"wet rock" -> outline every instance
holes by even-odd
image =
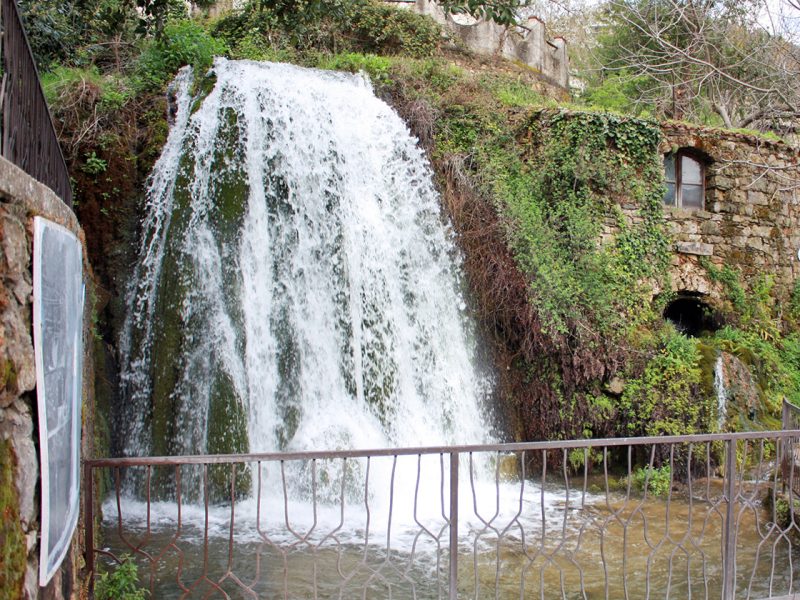
[[[625,386],[625,381],[621,378],[615,375],[606,385],[606,391],[611,394],[618,396],[621,396],[624,390]]]

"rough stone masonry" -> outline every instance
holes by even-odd
[[[749,134],[677,123],[666,123],[661,126],[664,137],[661,150],[664,154],[685,149],[695,152],[705,166],[705,189],[704,208],[698,211],[666,206],[665,215],[675,244],[671,270],[672,292],[689,291],[707,295],[712,302],[719,300],[723,292],[720,286],[709,279],[707,271],[702,265],[701,256],[717,267],[727,265],[739,269],[745,281],[759,275],[772,275],[777,289],[788,294],[800,272],[800,150],[784,143]]]

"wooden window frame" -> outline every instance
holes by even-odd
[[[689,149],[681,148],[675,152],[664,155],[665,160],[670,156],[674,158],[675,172],[675,181],[674,179],[675,191],[674,204],[669,204],[664,201],[664,206],[686,210],[705,210],[706,178],[707,160],[698,153]],[[682,189],[683,185],[682,176],[682,157],[687,157],[696,162],[700,167],[701,207],[683,207]],[[687,184],[690,185],[698,185],[696,184]]]

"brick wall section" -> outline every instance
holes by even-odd
[[[80,597],[78,581],[80,554],[80,536],[77,536],[63,566],[45,590],[38,587],[40,496],[35,367],[32,334],[32,255],[33,217],[43,216],[73,231],[86,244],[74,213],[53,192],[4,159],[0,158],[0,318],[0,365],[5,376],[0,379],[0,431],[0,450],[13,453],[14,477],[19,519],[27,544],[21,597],[27,599],[61,600]],[[91,322],[91,274],[86,263],[84,277],[87,285],[85,322],[84,401],[84,423],[92,423],[93,379],[89,330]],[[89,450],[90,432],[84,424],[83,438],[84,456]],[[18,590],[9,597],[18,597]]]

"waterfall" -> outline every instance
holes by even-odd
[[[728,391],[726,386],[725,377],[725,368],[723,354],[719,353],[716,360],[714,368],[714,386],[717,396],[717,423],[719,431],[724,431],[727,414]]]
[[[174,82],[176,116],[166,145],[149,181],[139,260],[129,288],[127,321],[120,342],[125,415],[118,421],[125,455],[327,449],[491,442],[490,421],[483,406],[491,387],[490,377],[477,366],[475,335],[468,314],[454,236],[442,216],[429,165],[403,121],[375,95],[364,76],[305,69],[289,65],[217,59],[210,75],[196,85],[187,69]]]

